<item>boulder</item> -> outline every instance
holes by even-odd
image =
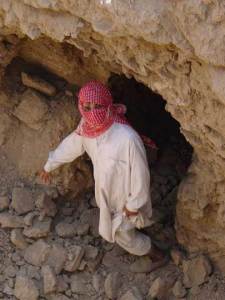
[[[3,212],[1,213],[0,214],[0,223],[2,228],[19,228],[24,227],[24,222],[23,217],[19,216],[13,215],[7,212]]]
[[[24,249],[28,247],[28,244],[24,237],[22,233],[22,230],[20,229],[13,229],[11,232],[10,239],[13,244],[18,248],[20,249]]]
[[[167,299],[168,295],[168,287],[167,282],[161,277],[159,277],[155,279],[151,285],[150,289],[149,290],[149,297],[150,295],[153,299],[156,298],[160,300]]]
[[[62,271],[63,268],[67,257],[67,253],[65,249],[61,245],[57,244],[54,244],[52,245],[47,257],[46,264],[50,266],[54,269],[55,273],[58,274]]]
[[[74,245],[76,246],[72,246],[69,250],[68,257],[64,267],[64,270],[69,272],[73,272],[77,270],[78,269],[81,262],[81,260],[84,255],[84,249],[82,247],[78,246]]]
[[[58,224],[57,224],[55,228],[56,232],[59,236],[64,238],[73,237],[76,233],[76,228],[74,223],[70,223],[62,222]]]
[[[43,96],[31,89],[27,89],[23,94],[21,97],[21,100],[19,104],[16,108],[14,112],[14,114],[19,120],[23,122],[29,127],[36,130],[40,129],[42,125],[42,121],[48,111],[48,107],[45,100]]]
[[[136,287],[133,287],[133,288],[127,291],[120,299],[121,300],[144,300],[144,298],[140,292]]]
[[[14,210],[19,214],[24,214],[32,210],[34,210],[35,206],[35,205],[32,194],[30,190],[26,188],[21,188],[17,187],[13,189],[12,194],[12,200],[11,205]]]
[[[2,211],[8,208],[10,203],[10,200],[8,196],[0,196],[0,211]]]
[[[182,283],[179,279],[178,282],[177,280],[172,290],[175,297],[179,298],[183,298],[187,293],[187,292]]]
[[[208,259],[203,254],[192,259],[183,261],[183,267],[184,279],[183,281],[185,286],[189,288],[200,285],[207,281],[208,277],[212,272],[212,266]]]
[[[24,72],[22,72],[21,75],[22,82],[25,86],[30,87],[48,96],[54,96],[56,92],[56,88],[52,85],[41,78],[36,76],[32,76]]]
[[[17,275],[15,286],[14,295],[20,300],[35,300],[39,299],[39,291],[33,280],[30,279],[26,277],[18,276]]]
[[[53,269],[50,266],[46,265],[41,267],[43,268],[41,269],[43,278],[44,290],[44,294],[47,294],[55,292],[57,288],[57,279]]]
[[[36,266],[41,266],[46,260],[50,250],[50,246],[44,241],[40,239],[31,245],[27,248],[26,249],[24,255],[24,259],[29,263]]]
[[[91,288],[89,284],[90,280],[90,276],[88,274],[84,273],[80,273],[78,274],[74,274],[71,278],[71,289],[73,293],[80,295],[88,295],[91,290]]]
[[[55,216],[57,212],[57,208],[55,203],[52,201],[51,197],[44,192],[42,192],[38,194],[35,202],[36,207],[40,210],[42,216],[46,216],[53,217]]]
[[[37,239],[42,237],[46,237],[50,232],[50,231],[52,220],[51,218],[47,218],[43,221],[35,220],[33,225],[30,227],[24,229],[23,233],[26,237],[30,238],[34,238]]]
[[[105,291],[106,294],[109,299],[116,299],[119,291],[119,289],[121,285],[121,277],[120,273],[116,272],[112,272],[114,273],[107,274],[109,275],[106,277],[104,285]]]

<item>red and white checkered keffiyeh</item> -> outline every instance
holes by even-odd
[[[115,122],[129,125],[129,124],[124,115],[126,112],[126,107],[122,104],[113,104],[113,99],[111,94],[109,90],[105,85],[100,82],[94,80],[89,82],[80,89],[78,96],[78,102],[79,110],[82,116],[82,118],[76,130],[76,133],[83,136],[91,138],[97,137],[103,133]],[[84,110],[84,103],[100,104],[103,108],[98,108],[88,111]]]
[[[78,96],[78,105],[82,118],[75,132],[80,135],[85,137],[94,138],[100,135],[106,131],[114,122],[122,124],[130,125],[125,116],[126,110],[126,106],[122,104],[113,104],[113,99],[111,94],[109,90],[105,85],[98,81],[92,80],[83,86],[80,90]],[[150,148],[157,148],[154,142],[149,138],[145,136],[141,135],[143,141],[146,146]],[[98,108],[88,111],[84,110],[84,103],[100,104],[103,108]]]

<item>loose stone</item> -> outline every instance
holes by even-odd
[[[175,284],[172,290],[174,295],[175,296],[179,298],[180,298],[184,297],[187,293],[186,289],[183,286],[183,285],[179,279]]]
[[[17,228],[24,227],[24,222],[23,217],[13,215],[7,212],[2,212],[4,213],[0,213],[0,223],[2,228]]]
[[[76,233],[76,229],[74,224],[62,222],[58,224],[57,224],[55,229],[57,234],[61,237],[67,238],[68,237],[73,237]]]
[[[119,273],[118,272],[114,272],[112,273],[111,273],[107,276],[104,284],[105,292],[108,298],[111,299],[116,299],[120,285],[121,285],[121,277]]]
[[[11,205],[14,210],[19,214],[23,214],[28,212],[32,210],[34,210],[35,206],[32,194],[30,190],[25,188],[14,188],[12,194],[12,200]]]
[[[69,272],[73,272],[77,270],[81,262],[81,260],[84,255],[84,249],[82,247],[78,246],[73,246],[69,249],[68,258],[65,264],[64,269],[64,270]]]
[[[10,203],[10,199],[6,196],[0,196],[0,211],[2,211],[8,208]]]
[[[41,266],[46,259],[48,254],[50,250],[50,247],[47,243],[42,240],[38,240],[38,241],[28,247],[25,251],[24,255],[24,259],[29,263],[36,266]]]
[[[18,248],[20,249],[24,249],[28,247],[28,244],[25,239],[22,233],[22,230],[20,229],[13,229],[11,232],[10,239],[13,244]]]
[[[37,300],[39,296],[39,291],[34,282],[34,281],[26,277],[18,276],[17,275],[15,287],[14,294],[19,300]]]
[[[56,291],[57,281],[56,275],[55,274],[53,270],[50,266],[46,265],[44,266],[42,266],[42,273],[44,285],[44,293],[47,294],[51,293],[55,291]]]
[[[32,227],[24,229],[23,234],[29,238],[38,238],[45,237],[50,233],[50,229],[52,220],[51,218],[46,218],[46,219],[42,221],[36,220],[35,221]]]
[[[208,277],[211,273],[212,271],[212,267],[209,261],[205,256],[202,255],[190,260],[183,261],[184,283],[185,286],[188,287],[198,286],[207,281]]]

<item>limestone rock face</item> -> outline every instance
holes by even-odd
[[[210,254],[213,261],[218,262],[220,267],[225,270],[224,250],[225,246],[224,228],[225,224],[225,202],[224,198],[225,184],[225,51],[224,37],[225,9],[223,1],[190,0],[170,1],[157,0],[131,1],[116,0],[74,1],[2,0],[0,4],[0,31],[6,38],[16,34],[22,41],[8,41],[11,46],[11,52],[1,43],[5,50],[1,52],[3,62],[2,67],[6,66],[16,54],[27,61],[45,66],[50,71],[61,76],[70,82],[80,84],[93,77],[105,81],[111,72],[120,73],[133,77],[161,95],[167,102],[167,109],[181,125],[181,130],[194,149],[193,159],[187,175],[179,189],[178,196],[176,229],[178,241],[192,251],[201,250]],[[52,106],[51,112],[46,121],[48,125],[48,133],[41,131],[36,135],[32,129],[20,124],[20,131],[11,130],[12,142],[6,142],[11,138],[6,134],[7,130],[0,126],[0,144],[5,144],[10,157],[24,173],[33,171],[39,168],[46,157],[50,139],[55,146],[59,140],[54,134],[58,129],[52,120],[62,120],[58,123],[65,134],[71,127],[63,116],[69,104],[64,101],[63,108],[61,103],[56,104],[57,110]],[[8,129],[12,127],[11,121],[17,124],[17,119],[10,118],[8,113],[0,111],[0,123],[4,119]],[[12,150],[12,144],[18,141],[15,136],[23,141],[23,153],[15,154]],[[30,140],[32,136],[33,153],[39,153],[29,167]],[[40,155],[38,146],[42,143],[47,145]],[[18,164],[18,154],[20,159]]]

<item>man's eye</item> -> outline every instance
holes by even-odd
[[[95,107],[96,109],[100,109],[104,106],[100,105],[96,105]]]
[[[90,106],[85,106],[83,107],[84,111],[88,111],[92,109],[91,108]]]

